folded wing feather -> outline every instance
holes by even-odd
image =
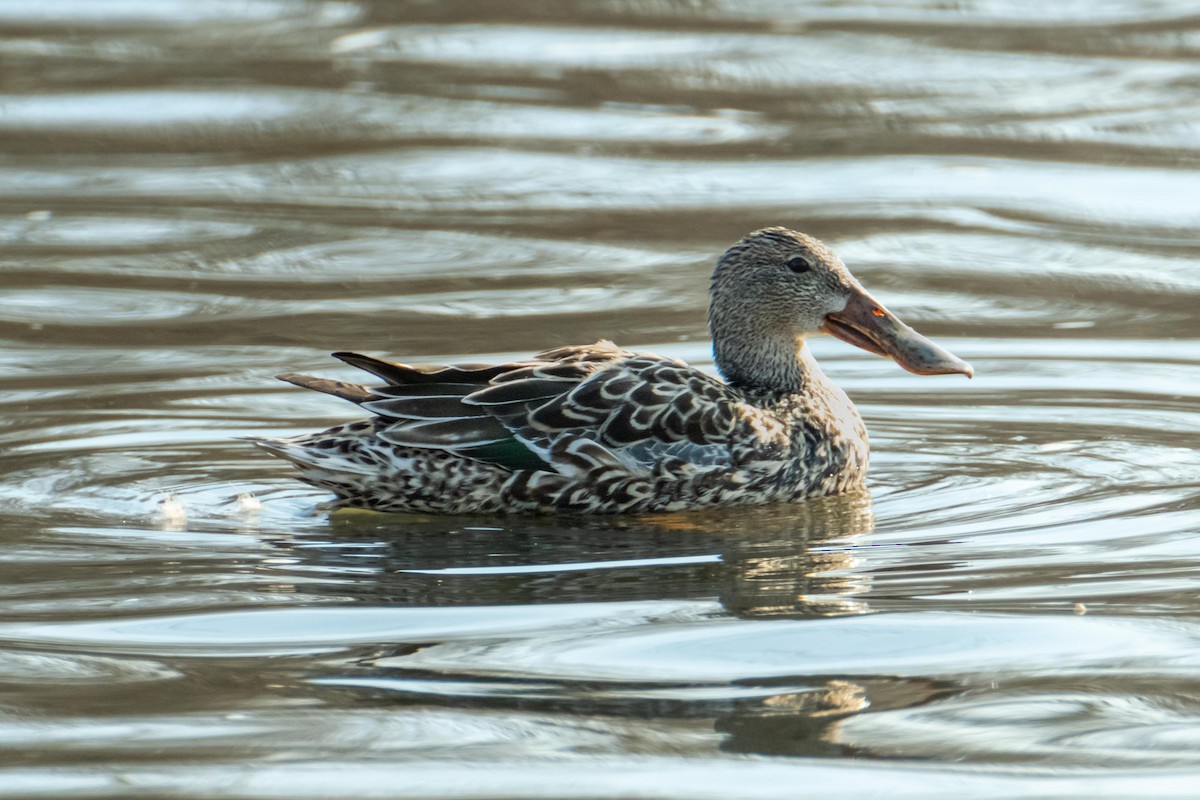
[[[685,459],[694,464],[720,465],[729,463],[728,439],[737,422],[738,399],[726,384],[676,360],[624,351],[605,341],[593,345],[559,348],[541,353],[529,361],[505,364],[415,367],[348,352],[335,353],[336,358],[385,380],[388,386],[372,387],[291,374],[280,376],[284,380],[353,401],[385,423],[376,427],[381,439],[400,446],[444,449],[515,469],[552,469],[573,473],[589,464],[619,464],[646,472],[664,458]]]

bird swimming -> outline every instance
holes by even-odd
[[[863,484],[868,466],[868,442],[863,420],[844,392],[824,375],[806,344],[807,337],[826,332],[919,374],[974,374],[971,366],[905,325],[865,290],[831,249],[812,236],[773,226],[747,235],[721,255],[711,277],[709,319],[715,364],[724,381],[675,359],[623,350],[608,341],[550,349],[523,361],[494,365],[411,366],[344,351],[332,355],[377,377],[382,384],[370,386],[289,373],[279,379],[357,403],[371,418],[285,439],[252,438],[253,443],[299,467],[301,480],[336,494],[335,506],[418,513],[533,513],[640,514],[729,505],[795,501],[853,490]]]

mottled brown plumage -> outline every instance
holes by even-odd
[[[805,337],[824,330],[922,373],[970,372],[969,366],[904,326],[864,291],[833,252],[812,237],[774,227],[747,236],[721,257],[712,278],[710,320],[717,364],[727,383],[673,359],[622,350],[609,342],[553,349],[511,364],[413,367],[348,352],[333,355],[382,379],[384,386],[371,387],[287,373],[281,379],[354,402],[373,416],[368,420],[294,438],[255,440],[260,446],[300,467],[302,480],[335,492],[340,505],[389,511],[645,513],[732,504],[789,501],[845,491],[861,485],[867,469],[867,437],[860,417],[843,392],[825,378],[805,345]]]

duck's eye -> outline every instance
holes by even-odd
[[[786,262],[786,266],[793,272],[798,274],[807,272],[811,270],[812,265],[804,256],[796,256],[791,258]]]

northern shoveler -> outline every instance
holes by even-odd
[[[863,484],[868,462],[867,436],[862,419],[843,391],[825,377],[806,345],[806,337],[824,331],[920,374],[973,374],[971,366],[909,328],[867,293],[828,246],[804,234],[775,226],[754,232],[731,247],[719,260],[712,276],[709,321],[716,365],[724,382],[676,359],[622,350],[609,342],[555,348],[519,362],[496,365],[410,366],[343,351],[332,355],[381,379],[382,386],[366,386],[295,374],[280,374],[279,379],[355,402],[372,418],[286,439],[255,439],[256,444],[299,467],[302,480],[336,493],[336,506],[392,511],[451,513],[532,512],[637,513],[681,510],[721,505],[793,501],[851,490]]]

